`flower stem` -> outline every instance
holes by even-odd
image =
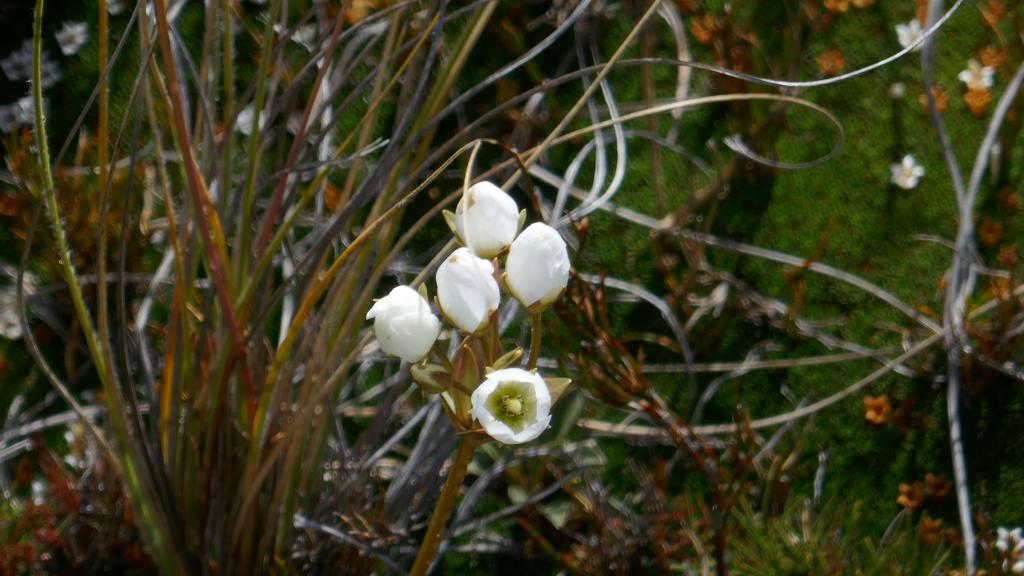
[[[455,500],[473,456],[475,448],[475,442],[469,438],[462,438],[458,450],[442,490],[440,498],[436,505],[427,530],[410,573],[411,576],[425,576],[437,553],[446,524],[452,512]]]
[[[541,313],[532,314],[532,330],[530,352],[528,363],[528,370],[532,370],[536,368],[538,362],[541,342],[541,330],[542,328]]]

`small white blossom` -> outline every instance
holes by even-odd
[[[17,295],[15,287],[7,287],[0,290],[0,336],[10,340],[16,340],[21,338],[23,334],[22,326],[17,308]]]
[[[912,155],[908,154],[902,158],[900,163],[891,164],[891,182],[897,186],[906,190],[915,188],[925,173],[924,167],[918,164]]]
[[[374,319],[374,331],[382,350],[387,354],[397,356],[408,362],[417,362],[428,354],[440,331],[440,321],[430,310],[429,304],[419,292],[405,285],[394,288],[386,297],[377,301],[368,312],[366,319]]]
[[[86,42],[88,38],[88,30],[86,22],[65,22],[60,30],[54,34],[62,53],[66,56],[71,56],[76,54]]]
[[[550,422],[551,397],[547,385],[540,375],[518,368],[509,368],[491,372],[473,393],[471,399],[473,416],[483,427],[486,433],[494,439],[505,444],[519,444],[531,441],[542,434]]]
[[[1011,530],[1001,526],[997,530],[997,535],[996,548],[1000,551],[1002,559],[1002,568],[1004,572],[1009,571],[1015,574],[1024,574],[1024,532],[1020,526]]]
[[[242,109],[238,114],[235,123],[235,130],[246,136],[251,136],[254,114],[254,108],[251,103]],[[266,115],[262,110],[259,115],[258,129],[262,130],[265,124],[266,119]]]
[[[469,249],[482,258],[492,258],[511,244],[515,238],[519,227],[519,210],[514,200],[505,192],[493,183],[485,181],[473,185],[465,191],[456,208],[455,215],[455,231],[459,238]]]
[[[923,30],[920,23],[917,19],[913,19],[905,24],[899,24],[895,26],[900,44],[904,49],[918,42],[923,35]],[[914,48],[914,51],[919,51],[922,45],[919,45]]]
[[[958,74],[958,79],[964,83],[969,90],[986,90],[991,89],[994,84],[994,69],[990,66],[981,66],[979,62],[973,58],[968,61],[968,67]]]
[[[17,104],[10,104],[12,105],[0,106],[0,132],[7,133],[13,133],[17,127],[21,124],[19,111]]]
[[[896,100],[900,99],[904,97],[906,93],[906,86],[901,82],[894,82],[889,88],[888,94],[891,99]]]
[[[27,39],[22,43],[21,47],[10,54],[0,62],[0,66],[9,80],[13,81],[28,80],[32,74],[33,48],[31,39]]]
[[[32,502],[36,505],[41,505],[46,501],[47,493],[47,483],[42,480],[33,480],[31,483]]]
[[[109,14],[115,16],[122,14],[126,8],[125,0],[107,0],[107,9]]]
[[[510,249],[506,264],[506,280],[509,290],[520,303],[527,307],[537,304],[544,306],[556,301],[566,287],[571,267],[565,242],[555,229],[543,223],[534,223],[525,229],[513,243]]]
[[[435,276],[438,302],[444,316],[462,331],[468,333],[475,333],[487,325],[491,313],[497,310],[500,300],[499,288],[494,277],[494,268],[490,261],[478,257],[466,248],[459,248],[452,253],[439,267]]]

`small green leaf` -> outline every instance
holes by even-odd
[[[422,297],[429,302],[429,295],[427,287],[425,283],[424,284],[420,284],[417,290]]]
[[[513,350],[502,355],[502,356],[495,360],[492,366],[488,367],[490,371],[503,369],[515,363],[525,354],[521,348],[517,348]]]
[[[555,404],[564,394],[572,382],[572,380],[568,378],[545,378],[544,380],[548,387],[552,400],[552,404]]]
[[[410,373],[415,382],[428,394],[434,394],[439,393],[447,389],[451,384],[451,375],[446,371],[444,367],[436,364],[429,364],[425,362],[413,365],[410,369]]]
[[[520,504],[524,502],[528,499],[529,495],[522,487],[515,485],[508,486],[508,495],[509,499],[512,504]]]
[[[552,502],[539,504],[538,509],[551,523],[556,529],[561,530],[567,522],[570,510],[570,506],[568,502],[563,500]]]
[[[456,221],[456,215],[452,212],[448,210],[443,210],[442,213],[446,223],[453,234],[458,238],[460,237],[457,232]]]
[[[527,218],[527,214],[525,209],[522,209],[519,214],[519,217],[517,227],[517,234],[522,230]]]

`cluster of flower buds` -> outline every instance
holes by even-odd
[[[570,263],[565,242],[557,231],[544,223],[535,223],[520,232],[527,215],[504,190],[489,182],[479,182],[465,191],[454,213],[445,210],[444,218],[462,246],[450,254],[436,271],[436,303],[442,317],[462,335],[451,359],[437,341],[442,323],[431,310],[426,287],[397,286],[369,310],[366,319],[373,319],[375,335],[383,352],[412,363],[411,376],[426,393],[439,394],[452,423],[463,433],[482,433],[504,444],[518,444],[534,440],[549,426],[551,408],[571,382],[565,378],[543,378],[535,369],[543,311],[563,294],[569,278]],[[496,321],[503,289],[520,303],[532,316],[534,333],[530,361],[525,368],[515,367],[524,357],[522,349],[504,350]]]

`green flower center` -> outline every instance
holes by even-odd
[[[496,419],[505,424],[515,432],[520,432],[536,419],[536,407],[537,401],[532,385],[526,382],[506,381],[498,385],[495,390],[488,398],[486,405],[487,409]]]

